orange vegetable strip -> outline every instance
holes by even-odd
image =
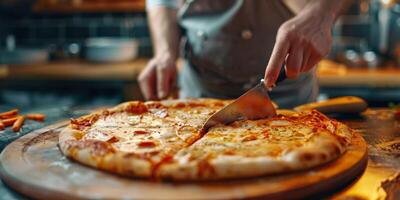
[[[28,119],[38,121],[44,121],[45,117],[45,115],[43,114],[27,114],[24,116]]]
[[[2,123],[6,126],[10,126],[14,124],[14,123],[17,119],[17,117],[15,117],[11,118],[2,120]]]
[[[0,119],[6,119],[14,117],[18,114],[18,109],[12,109],[12,110],[1,113],[0,114]]]
[[[4,130],[5,128],[5,126],[3,122],[1,120],[0,123],[0,130]]]
[[[14,123],[12,127],[12,129],[14,132],[18,132],[22,126],[25,120],[25,117],[23,116],[18,116],[16,121]]]

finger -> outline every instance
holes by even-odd
[[[295,78],[299,75],[303,61],[303,48],[292,48],[288,56],[286,64],[286,76],[289,78]]]
[[[285,37],[281,36],[276,42],[273,49],[270,59],[266,68],[265,75],[264,77],[266,86],[269,87],[273,86],[276,81],[277,78],[280,71],[280,69],[284,63],[287,54],[290,46],[288,42],[283,39]]]
[[[157,99],[156,92],[155,84],[156,82],[155,75],[156,77],[155,71],[155,67],[154,67],[152,62],[150,62],[146,68],[141,72],[138,78],[139,84],[139,86],[143,95],[146,100],[152,100]]]
[[[300,73],[306,72],[306,68],[307,69],[309,65],[308,63],[310,58],[310,54],[309,51],[304,51],[303,56],[303,60],[302,65],[300,71]]]
[[[170,91],[169,92],[170,88],[172,79],[173,74],[172,76],[171,68],[166,65],[162,65],[157,67],[157,87],[158,97],[159,99],[163,99],[166,98]]]
[[[323,57],[319,56],[311,55],[306,66],[304,70],[304,72],[306,72],[313,68],[313,67],[317,65],[322,58]]]

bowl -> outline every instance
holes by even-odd
[[[102,38],[90,38],[85,41],[84,50],[85,59],[91,62],[103,63],[126,62],[135,59],[138,55],[138,48],[139,44],[137,40],[126,38],[108,38],[104,37]]]

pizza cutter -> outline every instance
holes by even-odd
[[[265,87],[264,80],[265,79],[261,79],[260,83],[242,95],[234,101],[215,113],[207,119],[207,121],[203,124],[202,131],[205,132],[211,127],[217,124],[227,124],[238,120],[251,119],[251,120],[264,118],[271,117],[276,115],[276,111],[271,100],[270,99],[268,93],[269,89]],[[285,67],[282,67],[277,80],[276,83],[278,83],[286,79]]]

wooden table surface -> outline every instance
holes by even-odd
[[[369,159],[367,168],[362,176],[355,182],[332,196],[331,199],[374,199],[378,200],[385,199],[391,200],[400,199],[400,119],[396,119],[395,115],[396,111],[393,109],[381,108],[383,109],[369,109],[360,116],[362,117],[354,116],[355,117],[332,116],[347,124],[361,134],[368,144],[368,153]]]

